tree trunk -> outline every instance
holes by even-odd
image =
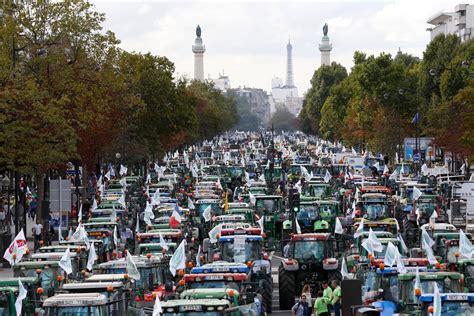
[[[43,218],[43,204],[45,192],[44,179],[45,181],[45,174],[41,173],[35,175],[35,178],[37,186],[37,206],[36,219],[41,223],[45,220],[47,220]]]

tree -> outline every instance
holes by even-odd
[[[309,89],[303,102],[303,108],[299,116],[300,121],[304,132],[318,135],[321,116],[321,110],[323,105],[330,93],[331,87],[347,77],[347,71],[343,66],[334,62],[329,65],[323,65],[315,71],[311,81],[311,88]]]
[[[294,131],[298,130],[298,120],[285,106],[281,106],[276,109],[276,110],[271,119],[271,123],[275,131],[279,132],[284,131]]]

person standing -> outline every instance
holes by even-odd
[[[306,296],[304,295],[305,294],[301,295],[299,302],[294,305],[291,309],[292,313],[292,316],[310,316],[310,309],[308,304],[306,300]]]
[[[324,298],[323,291],[319,290],[318,292],[318,296],[315,301],[314,308],[314,316],[329,316],[329,310],[328,306],[329,302],[325,297]]]
[[[35,240],[35,250],[39,248],[39,243],[42,239],[42,234],[43,226],[38,219],[32,229],[32,232],[34,236]]]
[[[310,311],[311,313],[312,303],[311,289],[309,285],[310,284],[305,284],[302,291],[301,296],[306,296],[306,300],[310,308]]]
[[[333,280],[331,284],[331,285],[333,289],[333,295],[331,303],[333,305],[335,316],[340,316],[341,314],[341,297],[342,295],[341,290],[341,286],[340,288],[339,283],[337,280]]]

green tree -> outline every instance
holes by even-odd
[[[323,65],[315,71],[311,80],[311,88],[309,89],[303,102],[303,108],[299,116],[300,121],[304,132],[319,135],[319,130],[321,115],[321,110],[323,105],[330,93],[330,90],[332,86],[338,83],[347,77],[347,71],[343,66],[335,62],[330,65]]]
[[[299,125],[298,124],[298,119],[284,106],[279,106],[276,110],[271,119],[271,123],[275,131],[279,132],[284,131],[294,131],[298,130]]]

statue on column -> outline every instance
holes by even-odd
[[[326,22],[323,27],[323,32],[324,36],[327,36],[328,30],[328,26]]]
[[[201,29],[199,25],[198,25],[196,29],[196,35],[197,37],[201,37]]]

